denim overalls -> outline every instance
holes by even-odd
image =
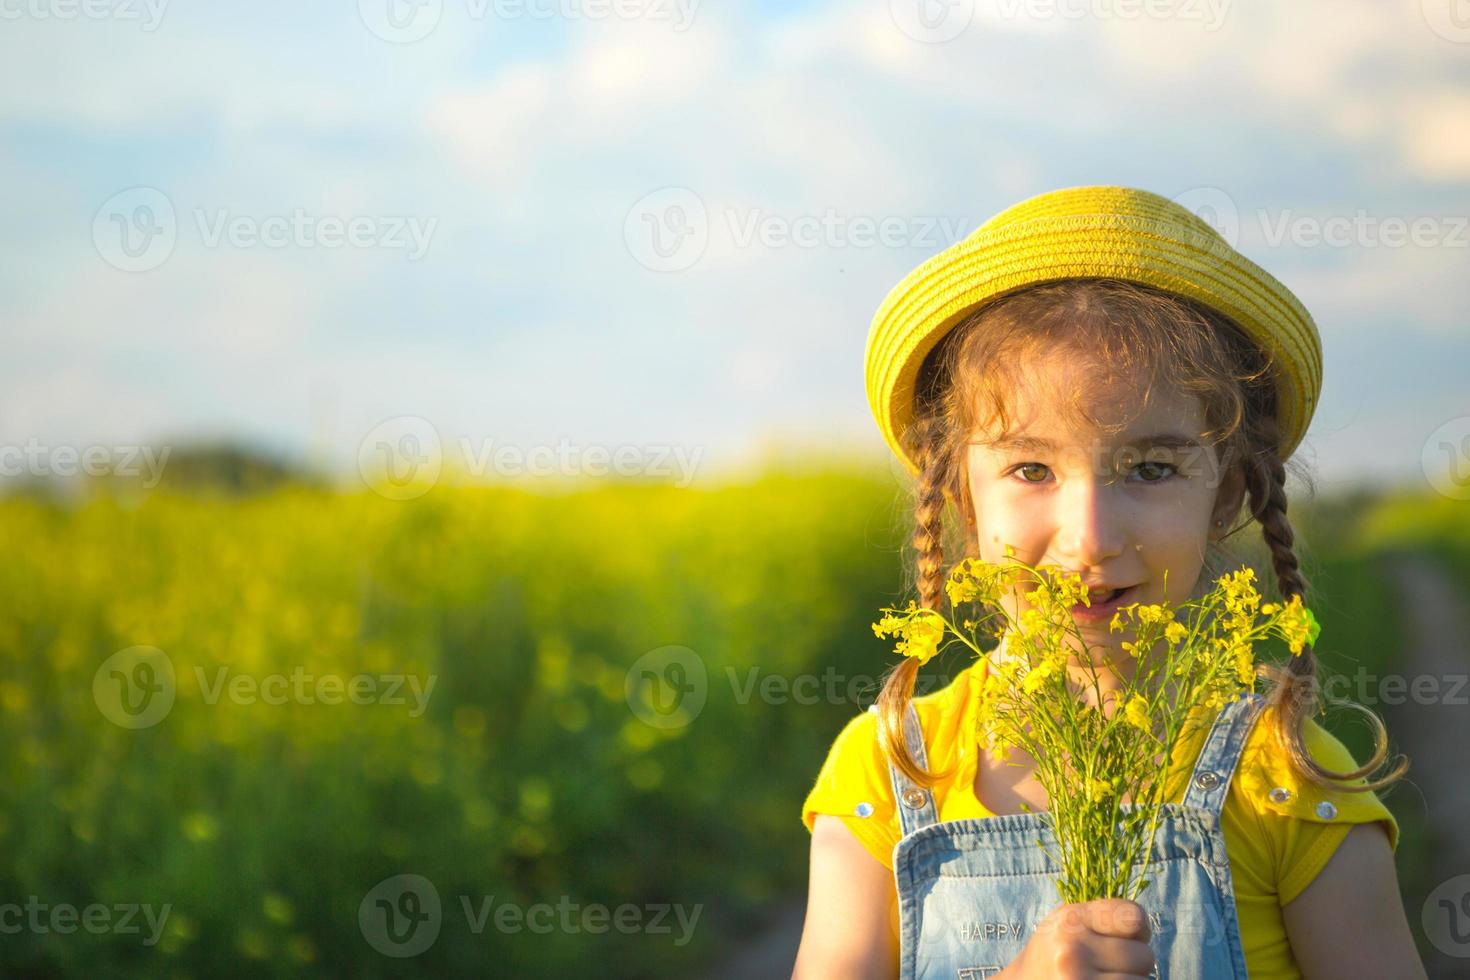
[[[900,916],[901,980],[976,980],[993,976],[1019,956],[1035,924],[1061,903],[1054,881],[1059,867],[1037,841],[1042,838],[1054,853],[1056,840],[1040,814],[1026,813],[938,822],[933,796],[890,765],[902,832],[893,857]],[[1220,710],[1202,747],[1182,803],[1164,803],[1145,875],[1152,881],[1136,901],[1148,913],[1156,968],[1151,975],[1162,980],[1243,980],[1247,977],[1220,814],[1246,738],[1265,700],[1260,694],[1247,693]],[[906,745],[920,765],[928,767],[918,717],[911,701],[905,724]]]

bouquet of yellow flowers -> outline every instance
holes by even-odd
[[[1294,655],[1316,640],[1321,628],[1298,596],[1283,604],[1261,603],[1249,567],[1222,576],[1208,595],[1180,606],[1135,603],[1120,608],[1110,622],[1110,632],[1132,629],[1134,638],[1117,646],[1126,663],[1097,663],[1070,610],[1076,603],[1091,607],[1089,590],[1074,572],[1020,562],[1008,546],[1004,564],[964,559],[949,575],[945,588],[952,607],[979,602],[983,615],[956,624],[941,613],[909,603],[906,609],[884,608],[874,633],[898,638],[896,652],[925,662],[952,643],[962,643],[980,657],[979,631],[1006,638],[1006,657],[992,660],[981,696],[978,735],[989,737],[995,759],[1008,759],[1011,748],[1021,748],[1036,761],[1036,778],[1051,800],[1047,819],[1059,847],[1057,886],[1063,903],[1078,903],[1106,897],[1136,898],[1149,883],[1141,874],[1141,857],[1149,852],[1164,804],[1163,794],[1172,748],[1187,728],[1214,719],[1201,716],[1256,688],[1255,644],[1269,636],[1281,637]],[[1000,599],[1022,588],[1029,607],[1012,622]],[[1102,672],[1111,670],[1118,683],[1101,685]]]

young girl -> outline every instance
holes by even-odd
[[[1124,187],[1077,187],[1043,194],[1012,206],[911,272],[887,297],[875,317],[867,348],[868,394],[884,438],[916,479],[916,588],[921,606],[940,609],[946,573],[962,557],[1057,565],[1094,587],[1090,608],[1074,609],[1092,659],[1114,690],[1134,631],[1110,632],[1113,611],[1128,603],[1182,603],[1207,592],[1231,561],[1221,542],[1251,520],[1259,524],[1281,597],[1307,596],[1287,515],[1284,465],[1307,429],[1321,386],[1320,339],[1299,300],[1189,211],[1158,195]],[[1285,668],[1262,665],[1266,691],[1228,704],[1172,749],[1165,799],[1183,806],[1159,824],[1149,888],[1139,897],[1059,906],[1051,861],[1036,843],[1048,803],[1023,752],[998,762],[974,718],[990,659],[1006,656],[1005,640],[936,693],[913,697],[918,662],[908,657],[891,672],[875,704],[840,732],[802,810],[812,837],[809,906],[794,978],[1169,977],[1187,978],[1409,978],[1425,976],[1401,905],[1393,861],[1398,825],[1373,791],[1403,775],[1404,763],[1370,783],[1387,758],[1387,734],[1374,714],[1376,753],[1364,767],[1316,721],[1316,662],[1309,646]],[[1014,594],[1004,602],[1013,621],[1027,605]],[[1070,670],[1084,677],[1078,646]]]

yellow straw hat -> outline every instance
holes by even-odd
[[[944,335],[972,312],[1005,295],[1043,282],[1076,277],[1106,277],[1141,283],[1198,301],[1228,316],[1262,347],[1275,363],[1282,459],[1289,457],[1304,436],[1320,394],[1322,371],[1320,338],[1315,323],[1298,299],[1282,283],[1238,252],[1207,223],[1186,208],[1158,194],[1120,186],[1080,186],[1051,191],[1021,201],[989,219],[966,238],[944,249],[907,274],[887,295],[874,316],[866,345],[865,368],[869,402],[886,442],[912,474],[918,468],[904,451],[900,438],[913,419],[915,387],[921,364]]]

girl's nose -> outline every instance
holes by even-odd
[[[1125,508],[1117,501],[1114,487],[1096,480],[1075,480],[1060,494],[1056,549],[1059,557],[1071,568],[1097,568],[1121,554],[1129,542]]]

